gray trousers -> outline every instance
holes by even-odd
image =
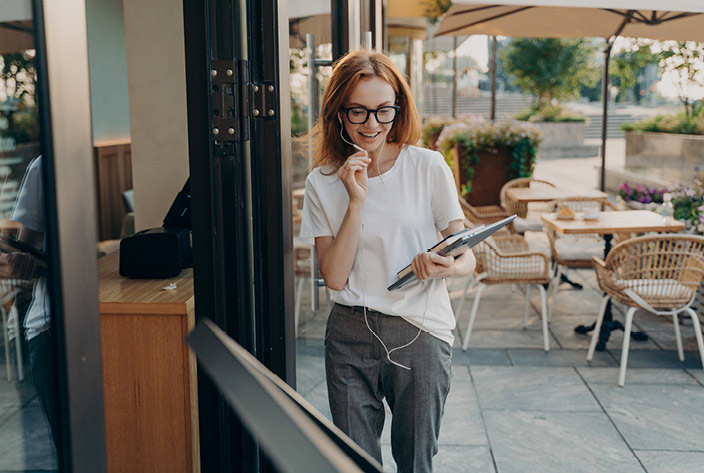
[[[392,453],[400,473],[424,473],[432,471],[432,458],[437,452],[440,423],[451,382],[451,346],[424,331],[411,346],[391,353],[391,359],[410,368],[410,371],[390,363],[382,346],[367,328],[361,307],[351,307],[334,304],[328,320],[325,338],[326,377],[333,422],[363,449],[381,463],[380,440],[385,417],[382,401],[385,397],[392,413],[391,436]],[[367,309],[367,317],[370,326],[384,342],[389,350],[407,343],[417,335],[419,329],[400,317],[387,315]]]

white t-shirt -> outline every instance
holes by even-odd
[[[21,223],[34,232],[45,233],[44,221],[45,217],[43,202],[42,167],[42,157],[38,156],[29,164],[22,181],[11,220]],[[45,277],[39,277],[34,285],[32,301],[27,311],[24,324],[26,339],[30,340],[43,331],[49,328],[51,323],[50,304],[47,286],[47,281]],[[43,250],[46,250],[46,234],[44,237]]]
[[[434,336],[452,345],[455,322],[445,281],[441,279],[432,279],[424,283],[414,282],[394,291],[388,291],[387,287],[397,280],[396,273],[409,264],[418,253],[432,247],[440,237],[439,231],[445,230],[451,221],[464,219],[451,172],[440,153],[415,146],[404,146],[393,167],[380,176],[369,178],[366,200],[364,205],[357,252],[351,272],[342,291],[332,291],[332,301],[349,306],[365,306],[385,314],[400,316]],[[348,207],[349,197],[344,186],[335,173],[328,175],[332,169],[317,168],[308,175],[303,206],[300,239],[313,243],[315,237],[337,235]],[[427,284],[427,294],[422,284]]]

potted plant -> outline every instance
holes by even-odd
[[[635,185],[625,182],[616,187],[617,194],[624,207],[635,209],[654,209],[659,205],[663,203],[663,195],[670,191],[664,188],[662,189],[651,188],[638,184]]]
[[[692,99],[689,94],[704,85],[704,76],[699,67],[704,58],[704,44],[680,42],[665,42],[660,55],[660,71],[673,78],[683,108],[679,113],[658,115],[641,121],[622,125],[622,129],[626,131],[626,167],[632,169],[652,167],[672,169],[679,173],[685,180],[696,177],[696,167],[701,165],[704,158],[704,101]]]
[[[596,155],[598,150],[593,146],[585,146],[583,142],[586,128],[587,117],[569,112],[562,104],[564,100],[578,97],[583,86],[595,83],[597,72],[591,60],[594,48],[585,40],[544,38],[513,39],[502,53],[502,60],[505,70],[515,78],[516,85],[525,93],[535,96],[535,102],[529,109],[516,115],[515,118],[531,122],[544,133],[540,155],[545,157],[586,156]]]
[[[493,122],[475,119],[449,125],[444,128],[437,140],[438,146],[452,168],[459,194],[472,205],[495,205],[500,204],[499,192],[503,184],[514,178],[531,176],[533,171],[541,138],[539,130],[527,123],[510,120]]]
[[[434,116],[426,119],[423,123],[421,134],[421,139],[423,146],[430,149],[437,150],[437,140],[444,127],[450,124],[457,123],[459,119],[449,116]]]

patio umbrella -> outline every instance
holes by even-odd
[[[600,36],[606,38],[604,77],[602,81],[603,101],[601,167],[600,188],[604,190],[606,133],[608,104],[607,95],[609,78],[608,66],[613,43],[617,36],[684,41],[704,41],[704,3],[700,0],[671,0],[667,2],[660,0],[496,0],[490,3],[467,0],[456,0],[443,18],[436,35],[463,35],[480,34],[525,37],[579,38]]]

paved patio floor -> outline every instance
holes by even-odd
[[[542,472],[625,472],[678,473],[704,471],[704,377],[691,323],[684,320],[681,325],[686,357],[682,363],[677,358],[671,321],[640,312],[635,316],[635,326],[651,335],[647,342],[632,341],[625,388],[618,388],[617,381],[622,332],[614,332],[603,353],[598,352],[590,364],[585,359],[590,336],[575,334],[573,326],[594,320],[600,298],[592,274],[584,269],[569,275],[585,284],[581,292],[563,284],[554,301],[554,314],[550,324],[551,352],[543,352],[537,290],[531,301],[531,314],[527,329],[523,329],[523,294],[508,287],[491,287],[485,291],[468,352],[463,352],[457,339],[453,351],[453,382],[441,428],[439,452],[434,462],[437,472]],[[324,371],[322,334],[327,316],[323,309],[302,319],[298,343],[298,390],[322,413],[330,417]],[[388,415],[382,442],[385,471],[395,472],[390,446]],[[469,320],[469,303],[458,317],[460,330],[463,334]],[[459,297],[462,281],[454,281],[452,295]],[[623,314],[617,307],[615,317],[621,319]]]
[[[439,452],[434,463],[436,472],[522,473],[609,472],[687,473],[704,471],[704,375],[690,320],[680,321],[685,351],[685,362],[677,359],[672,321],[639,310],[634,319],[634,329],[646,330],[650,337],[646,342],[632,341],[625,388],[616,386],[623,332],[613,332],[604,352],[597,352],[592,363],[585,362],[590,335],[575,334],[574,326],[594,321],[601,297],[592,270],[570,271],[569,277],[585,285],[580,292],[563,283],[554,298],[550,334],[551,352],[543,352],[538,291],[532,291],[530,316],[526,330],[523,326],[524,292],[505,286],[490,287],[484,292],[469,349],[463,352],[457,339],[453,351],[453,381],[441,428]],[[297,349],[298,391],[325,415],[330,417],[324,371],[323,340],[327,309],[311,312],[308,291],[304,291]],[[579,160],[559,160],[539,163],[535,176],[569,185],[592,186],[596,179],[596,157]],[[389,414],[382,438],[384,472],[395,472],[390,445]],[[462,335],[467,328],[471,298],[456,317]],[[456,280],[448,283],[453,301],[458,300],[466,281]],[[528,234],[532,248],[545,249],[547,243],[541,234]],[[615,304],[614,319],[623,320],[623,308]]]

